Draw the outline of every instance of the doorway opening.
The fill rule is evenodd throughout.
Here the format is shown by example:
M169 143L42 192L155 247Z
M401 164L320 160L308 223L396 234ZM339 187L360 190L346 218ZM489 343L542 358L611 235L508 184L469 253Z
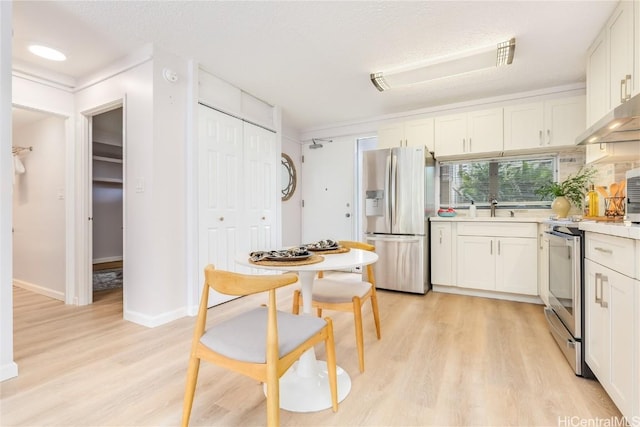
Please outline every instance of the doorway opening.
M66 205L65 199L68 191L65 181L66 160L65 153L67 135L66 126L66 117L52 113L14 105L12 110L13 194L12 206L13 212L12 228L13 280L14 285L45 296L64 301L66 296Z
M122 293L124 285L124 247L123 242L124 208L123 186L124 182L124 161L123 150L124 134L122 105L113 109L90 116L89 148L91 169L90 196L91 243L90 247L91 255L92 287L92 303L109 293L117 292Z

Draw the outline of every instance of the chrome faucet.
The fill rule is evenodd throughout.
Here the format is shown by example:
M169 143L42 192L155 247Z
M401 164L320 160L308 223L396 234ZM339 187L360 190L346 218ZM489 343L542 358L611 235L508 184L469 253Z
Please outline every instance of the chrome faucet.
M498 201L494 198L493 197L490 201L490 215L491 217L495 217L496 212L496 207L498 203Z

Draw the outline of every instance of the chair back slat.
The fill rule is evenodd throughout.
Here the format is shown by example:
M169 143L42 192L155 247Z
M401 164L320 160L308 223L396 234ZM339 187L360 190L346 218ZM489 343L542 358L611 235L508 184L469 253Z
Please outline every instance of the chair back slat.
M367 243L356 241L351 241L343 240L338 242L340 246L346 247L349 248L365 250L370 251L375 251L375 246L372 245Z
M217 291L224 294L238 296L249 295L262 292L295 283L298 279L297 275L292 273L277 275L253 275L243 274L219 270L216 270L212 265L208 265L205 269L205 282L211 287Z
M344 247L364 250L371 251L375 251L375 246L367 243L355 241L349 241L343 240L345 241L339 241L339 244ZM366 266L367 273L367 277L370 283L371 283L375 286L376 285L374 273L373 264L370 264Z

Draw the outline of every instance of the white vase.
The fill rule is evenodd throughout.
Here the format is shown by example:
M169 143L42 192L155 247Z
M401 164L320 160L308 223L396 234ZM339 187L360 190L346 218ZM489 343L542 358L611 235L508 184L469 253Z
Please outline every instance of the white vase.
M557 196L552 202L551 207L552 211L556 214L558 218L566 218L571 208L571 204L568 199L564 196Z

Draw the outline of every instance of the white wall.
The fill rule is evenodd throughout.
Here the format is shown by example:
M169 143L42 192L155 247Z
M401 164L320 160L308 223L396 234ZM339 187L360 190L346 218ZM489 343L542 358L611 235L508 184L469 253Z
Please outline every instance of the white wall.
M49 117L13 130L13 145L26 147L31 145L32 151L23 151L19 156L26 170L24 174L16 174L13 189L13 276L15 285L23 287L60 300L64 300L65 294L65 196L65 119L57 116Z
M78 117L118 100L124 100L125 128L124 210L125 214L124 263L124 318L148 326L156 326L184 316L186 312L185 271L185 146L188 74L186 61L155 49L152 59L78 92L75 97ZM163 68L170 68L178 73L179 81L171 84L162 77ZM78 145L83 144L87 130L79 133Z
M11 107L12 92L11 77L12 8L12 2L1 1L0 6L0 350L0 382L18 375L18 368L13 359L13 307L11 228L12 216L12 172L11 168L12 156L10 151L12 118Z
M302 190L301 175L301 145L293 136L282 135L282 152L288 155L293 160L297 174L297 184L295 192L290 199L281 202L282 242L282 247L298 245L301 244L301 196Z

